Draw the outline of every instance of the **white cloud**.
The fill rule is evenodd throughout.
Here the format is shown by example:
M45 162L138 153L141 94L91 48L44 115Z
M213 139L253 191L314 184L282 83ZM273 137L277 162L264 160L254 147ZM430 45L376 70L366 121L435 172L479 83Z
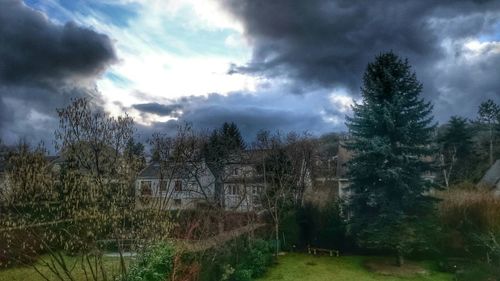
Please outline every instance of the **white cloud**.
M242 64L248 60L252 52L245 43L241 34L241 25L223 12L215 1L177 0L169 1L155 0L151 1L135 0L120 1L116 0L105 0L111 3L138 3L137 17L129 19L129 23L126 27L113 25L97 11L86 11L85 15L72 10L74 21L106 34L114 40L120 62L110 68L108 72L127 81L125 86L123 81L114 79L108 75L98 81L97 85L106 102L106 110L118 115L122 110L116 102L127 107L135 103L147 102L142 98L132 94L137 91L147 94L148 100L170 100L190 95L205 95L216 92L224 95L236 91L254 91L257 83L256 78L240 74L228 75L227 72L231 63ZM228 48L215 53L205 52L201 53L191 49L200 47L200 41L190 42L170 33L165 24L174 20L184 29L201 32L209 37L211 33L225 30L230 34L222 37L216 47ZM71 12L59 6L62 13ZM174 52L181 49L182 53Z
M469 58L477 56L489 55L500 54L500 42L496 41L488 41L482 42L478 40L470 40L464 44L464 48L466 52L466 56L470 57Z
M339 112L346 113L350 112L351 111L351 107L354 103L354 101L352 97L347 94L344 90L338 90L334 91L329 97L332 106L336 108Z

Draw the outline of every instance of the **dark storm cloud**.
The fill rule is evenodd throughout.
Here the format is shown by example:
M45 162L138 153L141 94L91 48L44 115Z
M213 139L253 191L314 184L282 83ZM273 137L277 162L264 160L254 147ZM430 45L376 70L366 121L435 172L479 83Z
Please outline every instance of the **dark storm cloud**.
M19 0L5 0L1 2L0 17L0 110L0 137L12 142L19 137L32 137L36 139L51 139L53 130L57 123L55 119L55 109L68 103L72 97L91 96L98 100L100 96L95 87L94 80L100 74L111 64L117 60L111 40L106 35L100 34L90 29L81 27L71 22L61 25L53 23L43 14L28 7Z
M413 59L414 62L427 62L441 55L440 45L442 37L438 29L445 28L454 29L454 33L465 36L481 31L486 20L481 13L476 17L460 19L460 24L433 26L432 20L455 18L471 15L479 11L486 12L498 6L496 1L405 1L395 0L373 1L339 0L335 1L325 0L278 0L274 1L260 0L221 0L230 12L243 21L246 33L254 47L253 58L247 65L233 67L232 71L254 72L272 75L287 75L293 78L333 85L339 83L353 87L359 85L360 75L368 62L378 53L392 49Z
M458 91L463 91L451 83L465 77L453 62L449 64L441 81L436 81L435 65L449 57L461 56L460 50L452 54L443 46L450 42L456 42L494 33L495 25L500 23L500 1L496 0L473 1L469 0L454 0L438 1L430 0L409 1L393 0L372 1L350 0L277 0L273 1L261 0L220 0L223 7L231 14L242 21L247 39L254 49L251 60L246 65L233 65L228 73L249 73L271 77L286 77L300 84L321 87L346 87L353 95L357 94L366 65L379 53L392 50L398 54L409 59L424 85L424 95L432 100L454 104L453 100L444 100L440 88L453 88ZM468 92L464 95L477 95L487 99L490 95L479 92L482 81L480 75L472 75L479 80L464 79L468 82ZM485 72L498 73L498 66L483 65L490 68ZM479 69L473 65L468 65L469 72ZM500 88L500 78L495 81L495 87Z
M149 127L139 126L140 135L146 136L155 131L171 132L175 131L176 127L187 122L192 124L195 128L201 130L218 128L225 122L236 122L246 140L252 140L260 129L273 131L277 129L287 132L293 131L300 132L308 131L315 134L319 134L334 130L339 130L345 128L341 121L346 113L339 111L337 107L329 102L325 95L292 96L276 91L267 91L260 95L255 95L242 92L231 93L230 95L211 94L207 97L197 96L185 97L175 101L168 101L169 107L182 108L182 114L176 115L177 119L166 122L158 122ZM340 121L336 123L328 122L332 118ZM160 107L161 103L154 103L155 107ZM134 108L140 110L135 104Z
M161 116L164 116L175 115L176 111L180 110L183 107L179 104L173 104L165 105L154 102L152 103L136 104L132 106L134 108L142 112L144 112L154 114Z
M457 50L457 52L464 52L463 57L455 59L449 62L445 61L435 71L436 75L433 81L439 93L434 99L435 105L435 112L443 114L454 115L460 115L475 118L479 104L487 99L491 99L500 105L500 81L499 77L500 65L500 43L484 46L484 50L478 53L467 52L466 50Z
M62 80L70 78L83 78L97 75L111 63L116 60L116 56L111 41L107 36L79 26L71 22L61 26L50 22L44 14L37 12L26 6L20 0L4 0L0 12L0 81L5 84L30 83L48 83L53 82L58 83Z

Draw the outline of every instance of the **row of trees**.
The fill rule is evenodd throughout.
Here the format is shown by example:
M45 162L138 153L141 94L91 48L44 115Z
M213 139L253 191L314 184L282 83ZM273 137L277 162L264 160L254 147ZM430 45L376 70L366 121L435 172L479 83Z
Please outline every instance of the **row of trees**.
M442 172L443 183L446 187L464 181L478 182L485 169L493 164L495 159L500 158L500 106L492 100L487 100L480 105L476 119L470 120L466 118L458 116L454 116L445 124L438 129L438 142L440 150L440 165Z

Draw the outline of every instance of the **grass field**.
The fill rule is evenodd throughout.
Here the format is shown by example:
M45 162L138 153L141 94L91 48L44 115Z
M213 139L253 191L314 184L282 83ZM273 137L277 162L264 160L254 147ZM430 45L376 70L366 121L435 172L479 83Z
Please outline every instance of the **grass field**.
M279 258L279 264L271 268L263 278L258 279L258 281L272 281L276 280L287 281L376 281L380 280L397 281L452 281L452 276L448 274L440 273L430 270L428 265L422 264L423 267L427 269L428 274L420 275L412 277L399 277L383 275L371 272L365 268L364 263L366 257L354 256L335 257L321 256L320 257L303 254L288 254ZM17 267L13 268L0 270L0 281L40 281L45 280L31 267ZM106 257L105 264L109 271L117 273L118 269L118 258ZM85 280L84 273L80 267L76 266L73 270L76 281L81 281ZM39 266L40 270L50 278L54 280L58 280L50 272L47 268ZM76 260L72 257L66 257L68 264L70 264Z
M368 271L364 266L365 257L355 256L334 257L324 256L319 257L303 254L288 254L279 258L278 264L270 269L266 275L257 281L272 281L276 280L287 281L368 281L378 280L399 281L405 280L410 281L452 281L452 275L433 271L429 268L428 264L420 264L426 269L428 273L410 277L400 277L383 275Z
M45 281L35 270L32 266L19 266L12 268L4 269L0 269L0 281ZM76 281L82 281L86 280L84 272L79 264L76 257L71 257L65 256L66 264L75 266L72 269L72 276L75 277ZM119 271L119 258L111 257L104 257L104 263L107 272L116 275ZM37 269L51 280L59 280L47 267L43 266L38 261L37 265Z

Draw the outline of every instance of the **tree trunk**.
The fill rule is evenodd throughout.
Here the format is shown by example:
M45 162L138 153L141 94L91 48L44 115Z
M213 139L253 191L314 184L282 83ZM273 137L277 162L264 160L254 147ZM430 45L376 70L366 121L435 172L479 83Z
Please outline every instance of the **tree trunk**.
M276 222L275 225L275 232L276 246L276 250L275 248L276 252L276 258L278 257L280 245L279 244L279 223Z
M214 190L215 204L222 209L226 208L225 207L225 198L224 185L220 175L216 175L215 177Z
M489 162L490 166L493 165L493 136L492 127L490 124L489 136L490 134L489 145Z
M405 262L404 257L402 254L402 253L399 252L397 255L397 266L399 267L403 266Z
M446 169L443 169L443 174L446 188L450 187L449 186L448 176L447 171Z

